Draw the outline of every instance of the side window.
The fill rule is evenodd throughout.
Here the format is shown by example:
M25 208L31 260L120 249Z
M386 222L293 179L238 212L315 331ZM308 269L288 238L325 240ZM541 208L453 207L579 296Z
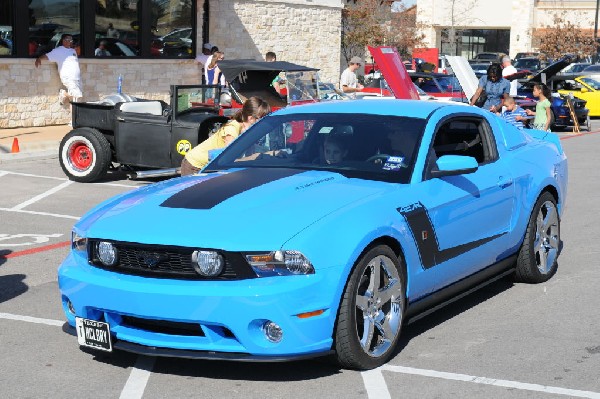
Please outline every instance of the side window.
M490 126L485 119L481 118L465 117L460 117L445 121L439 126L435 135L428 159L428 163L427 172L431 171L435 166L436 159L446 155L456 155L469 156L475 158L480 166L489 163L494 162L498 157L497 149Z

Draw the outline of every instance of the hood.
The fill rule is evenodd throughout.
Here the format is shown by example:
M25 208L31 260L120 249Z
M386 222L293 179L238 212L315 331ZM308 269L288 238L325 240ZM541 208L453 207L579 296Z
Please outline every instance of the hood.
M574 58L568 55L549 65L545 68L537 72L534 76L530 78L527 82L534 83L542 83L542 78L545 74L545 83L554 76L567 66L573 62Z
M459 81L462 88L467 98L467 99L471 99L477 89L479 80L476 75L471 66L468 62L466 58L462 56L446 56L446 58L450 64L454 73Z
M396 49L391 47L369 47L368 48L391 90L397 99L412 99L416 100L420 99L419 95Z
M388 184L347 178L339 174L325 171L305 171L293 169L256 169L252 168L207 174L174 179L136 191L120 197L112 203L86 215L77 225L89 238L102 238L141 243L229 249L227 250L268 250L277 249L289 239L311 224L333 212L386 189ZM243 243L244 248L237 247Z

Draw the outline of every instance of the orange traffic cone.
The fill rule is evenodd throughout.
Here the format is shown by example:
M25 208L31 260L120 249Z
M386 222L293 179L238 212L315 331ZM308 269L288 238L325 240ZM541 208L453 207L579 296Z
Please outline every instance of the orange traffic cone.
M19 147L18 138L15 137L13 141L11 152L12 153L19 153L20 151Z

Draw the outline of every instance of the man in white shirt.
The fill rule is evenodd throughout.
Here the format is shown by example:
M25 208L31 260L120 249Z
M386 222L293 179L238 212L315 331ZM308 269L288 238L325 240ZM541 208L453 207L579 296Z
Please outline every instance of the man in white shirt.
M39 56L35 62L36 69L40 65L42 60L47 60L57 63L60 78L62 83L68 90L61 89L59 92L59 101L62 106L66 100L69 102L80 101L82 96L80 70L77 53L73 46L73 37L68 34L62 34L60 41L61 45L55 48L46 54Z
M356 74L356 70L359 69L363 62L360 57L355 56L350 59L349 65L342 73L340 79L340 88L343 92L348 94L351 98L357 98L355 93L363 89L363 85L359 84Z
M210 43L205 43L203 46L202 50L202 54L197 55L195 59L195 61L199 63L201 65L202 71L202 83L206 85L206 66L207 66L209 62L209 58L211 57L211 50L214 46Z
M505 78L518 72L515 67L511 63L511 59L507 56L502 57L502 65L503 67L502 72L502 76ZM518 84L517 79L513 79L510 83L510 90L509 94L512 98L517 95L517 90Z

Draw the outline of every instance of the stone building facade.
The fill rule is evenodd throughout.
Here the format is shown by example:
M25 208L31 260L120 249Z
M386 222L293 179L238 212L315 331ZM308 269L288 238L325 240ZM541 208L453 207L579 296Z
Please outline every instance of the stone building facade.
M321 80L337 82L342 67L340 61L342 0L197 0L197 33L201 36L205 1L209 1L208 30L208 40L225 52L227 59L253 59L262 60L266 51L276 51L278 59L319 68ZM34 58L1 58L0 63L0 128L9 128L66 124L70 119L69 109L58 104L58 93L61 85L55 63L44 61L39 68L34 67ZM83 101L95 101L116 92L118 75L123 75L123 92L136 97L168 101L170 84L194 84L201 81L201 72L197 63L191 59L97 59L81 58L80 63L84 96ZM199 54L203 43L199 35L196 45Z
M493 0L468 0L460 1L434 0L417 0L417 23L425 28L421 31L425 34L425 46L442 48L442 31L448 29L453 25L455 29L510 30L510 35L505 47L513 58L518 52L527 52L536 50L532 34L534 29L552 26L555 15L560 15L583 29L593 29L595 22L596 0L563 0L559 1L537 0L511 0L505 3L500 3Z

